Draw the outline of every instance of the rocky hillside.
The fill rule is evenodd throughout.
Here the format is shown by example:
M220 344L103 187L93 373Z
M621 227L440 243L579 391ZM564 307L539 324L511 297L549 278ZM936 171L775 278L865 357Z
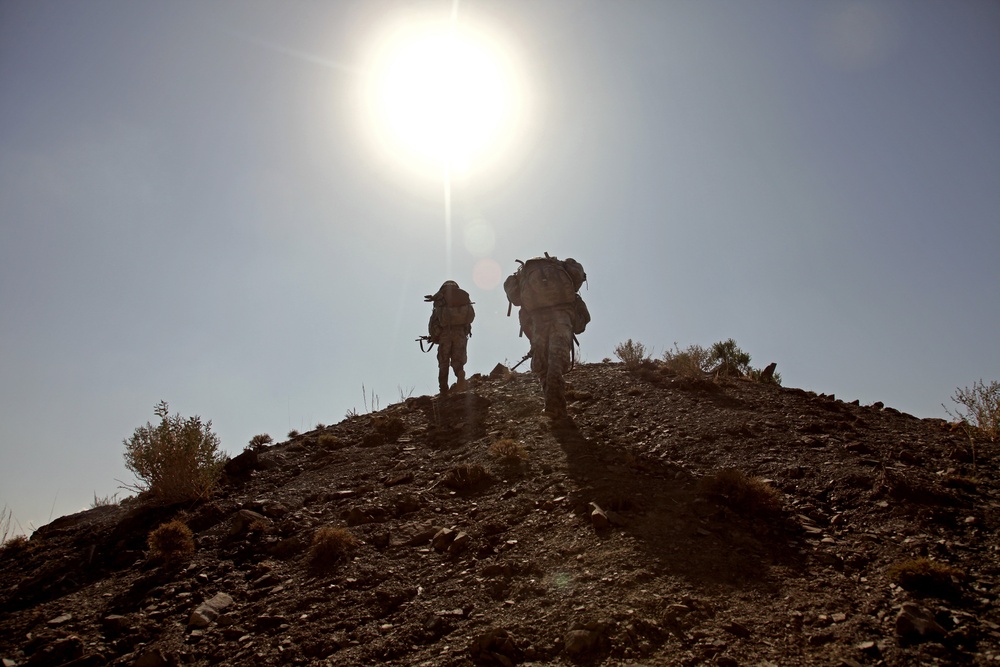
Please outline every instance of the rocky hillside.
M994 665L1000 663L1000 503L995 452L971 451L964 435L941 420L922 420L881 405L864 406L796 389L733 380L683 379L652 363L633 371L606 362L578 367L570 374L572 423L551 423L541 416L541 398L534 378L498 367L490 377L476 376L465 393L418 398L247 452L231 460L222 492L201 505L164 507L142 498L65 517L38 530L27 544L8 545L0 553L0 659L7 665L441 665ZM147 552L147 535L158 526L178 517L194 531L195 552L164 562Z

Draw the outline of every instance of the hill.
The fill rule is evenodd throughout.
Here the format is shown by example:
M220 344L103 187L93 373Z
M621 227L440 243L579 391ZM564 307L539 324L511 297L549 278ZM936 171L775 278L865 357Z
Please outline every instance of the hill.
M995 452L971 451L964 435L941 420L919 419L881 405L864 406L796 389L739 380L679 378L653 362L633 370L605 362L579 366L569 374L572 424L553 424L541 416L541 394L534 378L498 367L489 377L474 376L466 393L416 398L269 446L248 450L230 462L222 491L209 501L190 506L159 506L142 497L60 518L36 531L28 542L0 550L0 655L6 665L443 665L960 665L1000 662L1000 520ZM194 531L196 551L179 564L160 563L146 553L149 531L179 517ZM325 535L326 553L311 547L317 535Z

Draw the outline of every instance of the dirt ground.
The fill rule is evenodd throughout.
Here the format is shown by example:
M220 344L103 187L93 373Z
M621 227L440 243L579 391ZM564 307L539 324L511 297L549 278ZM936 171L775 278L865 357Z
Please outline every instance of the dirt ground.
M971 447L966 434L941 420L918 419L881 405L864 406L792 388L734 380L676 377L654 362L630 371L616 363L580 365L570 373L571 422L555 424L542 416L539 386L531 375L503 370L473 378L466 392L421 397L247 452L231 460L222 490L208 502L166 507L142 497L58 519L35 532L29 542L0 549L0 657L5 665L376 665L774 665L1000 665L1000 521L995 444ZM178 517L195 533L195 553L169 565L149 557L146 537L157 526ZM310 547L320 528L348 530L344 558L323 554Z

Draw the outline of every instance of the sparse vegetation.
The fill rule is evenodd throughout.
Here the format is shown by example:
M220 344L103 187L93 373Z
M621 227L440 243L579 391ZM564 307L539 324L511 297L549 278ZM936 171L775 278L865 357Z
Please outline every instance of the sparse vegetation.
M775 372L773 365L764 369L758 369L751 366L751 355L739 347L733 338L714 343L708 350L698 345L692 345L681 351L675 342L674 349L664 353L663 360L667 369L685 378L697 378L706 373L713 373L717 376L743 378L764 383L781 384L780 373Z
M287 437L290 439L298 437L300 434L298 430L296 429L292 429L288 432Z
M114 506L120 504L117 497L119 495L116 493L109 496L98 497L95 491L93 501L91 505L91 509L102 507Z
M18 537L13 535L15 520L11 509L5 507L0 513L0 546L6 547Z
M634 369L650 358L645 345L640 342L634 342L629 338L626 342L618 344L614 349L614 353L619 360L623 363L627 369Z
M362 389L363 399L365 407L365 411L369 413L379 411L380 407L379 408L380 402L379 397L372 389L370 399L364 384L362 384Z
M502 462L511 463L518 463L528 459L528 453L522 444L509 438L503 438L493 443L489 448L489 453Z
M448 471L444 476L442 482L444 485L457 491L468 491L473 490L489 482L490 478L489 474L483 466L479 464L459 464Z
M273 439L270 435L265 433L266 434L259 434L252 437L249 442L247 448L253 450L257 450L272 443Z
M682 351L675 341L673 350L665 351L662 359L666 368L679 376L686 378L699 378L712 370L713 365L710 351L698 345L691 345Z
M887 573L890 581L915 594L939 597L949 599L961 594L961 584L965 576L963 572L946 564L924 557L896 563L890 567Z
M324 434L319 437L318 442L319 447L326 449L333 449L338 447L340 442L338 437L331 434Z
M338 527L322 527L317 530L313 536L308 556L309 565L315 571L321 572L330 570L344 560L362 544L359 539L346 529Z
M748 376L750 372L750 355L738 347L734 339L730 338L726 340L714 343L709 352L709 360L712 365L712 370L721 376L734 377L741 377Z
M145 426L137 428L131 438L124 440L126 468L136 476L138 483L134 488L140 491L149 491L161 499L172 502L205 498L215 490L223 468L228 458L219 450L220 440L211 430L211 421L203 423L198 415L184 420L179 414L169 415L169 405L162 400L154 409L161 422L155 426L148 422Z
M701 493L719 498L727 506L740 513L748 515L762 515L773 514L781 509L780 493L760 478L750 477L736 469L724 469L701 480Z
M326 428L326 427L325 423L321 422L319 422L315 425L314 430L322 430Z
M1000 381L995 380L986 385L981 378L971 387L957 388L951 400L958 406L955 413L943 406L949 415L959 420L972 442L976 437L989 442L997 442L1000 438Z
M149 534L147 542L149 549L149 560L167 563L176 563L184 560L194 553L195 547L192 530L183 522L175 519L159 526Z

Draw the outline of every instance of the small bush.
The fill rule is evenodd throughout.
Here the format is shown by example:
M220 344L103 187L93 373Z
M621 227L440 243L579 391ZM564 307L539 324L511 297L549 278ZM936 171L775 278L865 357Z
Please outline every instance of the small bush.
M149 534L147 542L149 549L149 559L166 563L174 563L182 561L194 553L195 547L192 530L180 520L175 520L162 524Z
M504 462L520 462L528 459L528 453L522 444L513 440L508 438L504 438L497 441L489 447L490 454Z
M125 465L139 480L135 488L141 491L147 490L164 500L172 502L205 498L214 491L228 457L219 451L220 439L211 430L211 421L203 423L198 415L184 420L178 413L170 417L168 404L162 400L154 409L161 422L155 426L150 423L136 429L132 437L123 441L125 448Z
M324 434L319 437L318 442L319 447L326 449L336 449L339 445L339 438L331 434Z
M962 571L940 562L924 557L896 563L887 570L890 581L909 591L919 595L926 595L944 598L953 598L959 596L961 592L961 582L965 576Z
M958 407L957 414L953 414L945 407L948 414L958 418L966 429L970 437L977 435L984 440L991 442L997 442L1000 438L1000 382L994 380L987 385L981 379L971 387L957 388L952 400Z
M298 437L300 433L297 429L292 429L288 432L287 436L290 440L291 439Z
M29 539L24 535L18 535L4 540L0 545L0 556L11 556L13 557L20 556L26 552L30 545Z
M270 435L265 433L256 435L251 438L248 444L248 448L254 450L260 449L272 443L273 439Z
M360 546L361 541L349 531L343 528L335 527L322 527L317 530L313 536L308 556L309 566L315 571L328 571L344 560Z
M467 491L475 489L489 482L491 477L483 466L478 464L459 464L448 471L445 475L443 480L443 484L448 487L458 491Z
M713 365L713 371L723 376L732 377L742 377L750 374L750 355L738 347L735 340L731 338L713 344L710 350L709 360Z
M698 345L691 345L681 351L675 342L673 350L667 350L662 357L666 368L679 376L687 378L699 378L712 370L713 364L710 351Z
M631 338L624 343L619 344L614 348L614 353L627 369L633 369L649 359L646 348L641 342L633 342Z
M766 515L779 511L781 506L780 493L759 478L753 478L736 469L724 469L701 480L701 493L719 497L725 505L740 513L748 515Z

